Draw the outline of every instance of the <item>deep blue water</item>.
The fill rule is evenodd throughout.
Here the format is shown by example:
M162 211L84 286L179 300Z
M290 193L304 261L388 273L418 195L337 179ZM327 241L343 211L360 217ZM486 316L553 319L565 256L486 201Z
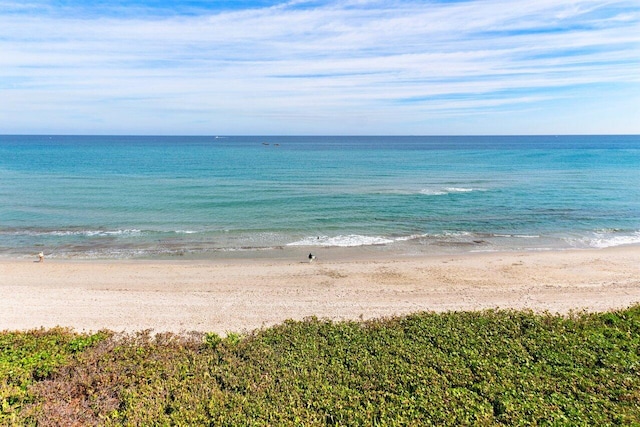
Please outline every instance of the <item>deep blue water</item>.
M211 256L232 251L278 251L323 246L374 246L405 253L442 253L462 251L529 250L600 247L640 243L640 136L394 137L258 137L0 136L0 256L30 256L42 250L50 257L125 258L185 254Z

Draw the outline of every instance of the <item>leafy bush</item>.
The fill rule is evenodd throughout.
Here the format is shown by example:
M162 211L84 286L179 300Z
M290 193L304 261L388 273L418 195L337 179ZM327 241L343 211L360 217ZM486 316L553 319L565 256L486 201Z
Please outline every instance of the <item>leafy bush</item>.
M65 424L90 425L560 425L640 425L640 305L624 310L600 314L577 313L566 317L513 311L491 311L435 314L425 313L365 322L333 322L312 317L301 322L291 321L246 335L228 334L224 339L214 333L185 335L159 334L154 336L148 331L123 336L109 335L104 338L76 337L65 331L69 338L54 345L63 348L64 355L51 370L45 362L42 373L21 385L31 397L24 405L6 401L14 420L20 424L56 425ZM21 362L9 361L9 370L34 357L43 344L32 345L32 350L21 350L25 339L21 334L5 333L1 338L7 354L20 354ZM0 373L4 385L11 376L6 369ZM35 363L28 372L36 372Z
M84 350L99 341L107 338L110 334L104 331L92 335L76 334L67 329L59 328L49 330L39 329L26 332L9 332L5 331L0 333L0 424L17 423L17 411L21 409L24 404L30 402L32 397L28 392L31 385L48 378L61 366L68 362L68 358L74 353Z

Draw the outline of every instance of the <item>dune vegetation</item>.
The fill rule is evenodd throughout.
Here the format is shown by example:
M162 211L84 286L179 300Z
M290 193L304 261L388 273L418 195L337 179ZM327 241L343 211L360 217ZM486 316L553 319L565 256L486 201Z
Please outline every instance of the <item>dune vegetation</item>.
M0 333L0 425L286 425L636 425L640 425L640 304L624 310L605 313L575 313L565 316L518 311L427 313L362 322L334 322L315 318L293 321L245 334L153 334L147 331L127 335L106 331L85 335L62 328Z

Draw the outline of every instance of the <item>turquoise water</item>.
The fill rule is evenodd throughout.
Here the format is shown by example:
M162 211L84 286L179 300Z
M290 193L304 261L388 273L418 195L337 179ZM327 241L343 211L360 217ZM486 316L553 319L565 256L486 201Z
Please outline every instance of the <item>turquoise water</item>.
M192 254L205 257L234 252L311 250L318 247L378 247L407 254L508 250L534 250L601 247L640 243L640 136L480 137L240 137L0 136L0 256L29 256L42 250L50 257L127 258Z

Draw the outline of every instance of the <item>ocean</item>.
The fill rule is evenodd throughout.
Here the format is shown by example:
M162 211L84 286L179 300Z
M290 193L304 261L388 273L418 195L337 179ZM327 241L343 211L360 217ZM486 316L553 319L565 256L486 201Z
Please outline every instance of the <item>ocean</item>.
M337 247L410 255L494 251L529 251L640 245L640 136L510 136L444 137L350 136L303 137L213 136L0 136L0 258L26 258L43 251L48 258L116 259L189 257L198 258L269 256L290 256Z

